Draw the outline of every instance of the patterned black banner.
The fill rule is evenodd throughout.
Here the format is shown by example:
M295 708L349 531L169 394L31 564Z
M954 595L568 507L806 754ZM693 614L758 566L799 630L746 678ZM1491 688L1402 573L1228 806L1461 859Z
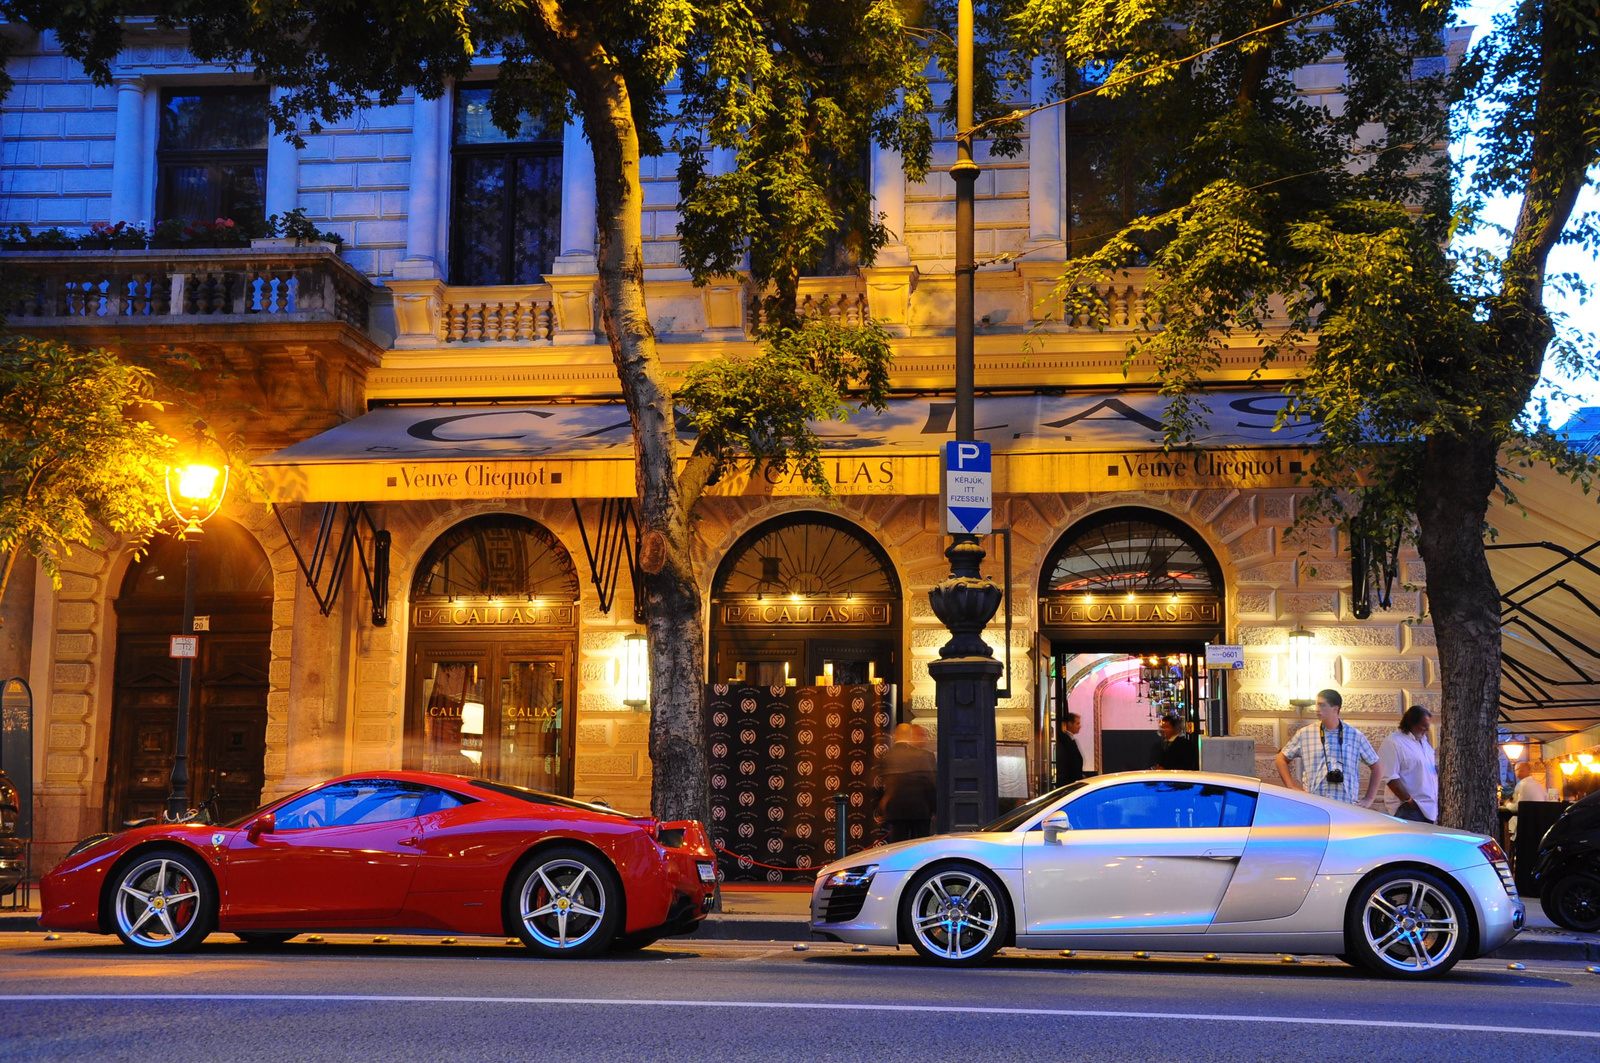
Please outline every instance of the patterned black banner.
M885 829L874 820L876 763L888 747L894 712L894 688L886 684L822 687L755 687L718 684L708 687L705 698L711 774L711 834L723 851L718 853L719 876L726 881L812 881L815 870L837 857L835 794L845 793L848 852L881 844Z

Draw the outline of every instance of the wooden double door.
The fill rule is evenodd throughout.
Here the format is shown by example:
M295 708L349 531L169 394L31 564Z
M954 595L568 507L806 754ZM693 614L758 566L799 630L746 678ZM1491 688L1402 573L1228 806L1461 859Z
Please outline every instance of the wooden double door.
M563 795L572 794L575 729L573 725L574 685L571 678L576 649L572 641L521 641L433 636L414 639L410 662L409 701L405 763L408 767L473 776Z
M240 596L226 600L200 601L196 614L211 616L213 630L199 634L200 653L191 671L188 747L190 784L186 802L192 806L207 796L213 784L219 791L219 813L225 821L257 808L263 790L271 616L270 598ZM170 655L170 637L180 632L181 616L164 608L143 608L144 603L119 603L117 652L106 804L106 828L118 829L125 820L158 815L166 806L174 757L179 665Z

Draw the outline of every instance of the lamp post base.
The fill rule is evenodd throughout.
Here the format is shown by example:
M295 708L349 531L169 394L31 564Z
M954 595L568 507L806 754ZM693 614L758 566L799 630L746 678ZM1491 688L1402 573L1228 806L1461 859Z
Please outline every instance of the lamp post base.
M938 729L936 824L940 833L978 828L998 816L995 712L998 680L1003 670L981 634L1002 600L1002 590L980 572L985 552L976 536L960 535L945 552L951 563L951 575L929 590L932 609L953 635L940 651L941 659L928 665L935 683Z

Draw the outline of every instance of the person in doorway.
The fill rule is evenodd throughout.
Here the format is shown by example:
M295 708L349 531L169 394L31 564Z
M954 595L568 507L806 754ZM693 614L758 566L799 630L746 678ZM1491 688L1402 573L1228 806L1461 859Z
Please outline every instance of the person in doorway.
M885 754L879 768L879 786L882 792L878 812L887 828L889 843L929 836L936 797L936 768L934 755L926 748L926 730L911 724L902 722L893 730L891 747Z
M1075 736L1080 732L1082 723L1080 715L1068 712L1062 717L1057 738L1056 761L1056 785L1060 786L1075 782L1083 777L1083 754Z
M1194 771L1199 770L1198 749L1192 737L1188 735L1181 715L1175 711L1162 714L1158 722L1161 738L1152 749L1150 767L1165 770L1177 770Z
M1548 801L1549 797L1543 778L1543 772L1535 770L1534 764L1530 762L1522 762L1515 766L1514 773L1518 780L1509 802L1509 806L1514 813L1522 801ZM1517 836L1518 816L1514 815L1508 819L1506 827L1508 840L1514 843Z
M1416 822L1436 823L1438 819L1436 756L1428 737L1433 714L1421 705L1405 709L1396 731L1385 738L1380 747L1378 773L1382 781L1385 807L1389 815Z
M1381 782L1381 772L1372 771L1365 793L1358 799L1359 767L1378 765L1379 757L1364 734L1341 720L1342 697L1336 690L1326 689L1317 694L1315 703L1318 722L1301 728L1278 754L1275 762L1284 786L1329 799L1370 808L1376 800ZM1301 761L1302 779L1295 779L1289 763L1292 759Z

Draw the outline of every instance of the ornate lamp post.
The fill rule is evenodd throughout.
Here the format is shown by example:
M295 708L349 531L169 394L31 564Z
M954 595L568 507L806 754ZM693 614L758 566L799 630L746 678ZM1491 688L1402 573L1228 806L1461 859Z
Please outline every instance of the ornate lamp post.
M179 534L185 545L184 613L180 630L182 635L193 636L199 542L203 532L202 525L220 509L227 488L229 476L226 463L212 464L201 460L204 444L203 425L197 423L194 452L187 464L169 466L166 471L166 490L169 507L181 526ZM179 656L178 697L174 757L167 808L169 819L181 816L188 806L188 745L190 693L193 655Z
M932 609L953 635L928 669L935 682L938 729L936 828L941 832L974 828L996 817L998 810L995 719L996 683L1003 669L981 635L1002 599L1002 590L980 572L985 553L976 535L958 534L946 552L952 574L929 591ZM974 400L974 185L980 170L972 159L974 18L972 0L960 0L957 31L957 158L950 171L956 186L955 333L956 439L963 442L975 439Z

